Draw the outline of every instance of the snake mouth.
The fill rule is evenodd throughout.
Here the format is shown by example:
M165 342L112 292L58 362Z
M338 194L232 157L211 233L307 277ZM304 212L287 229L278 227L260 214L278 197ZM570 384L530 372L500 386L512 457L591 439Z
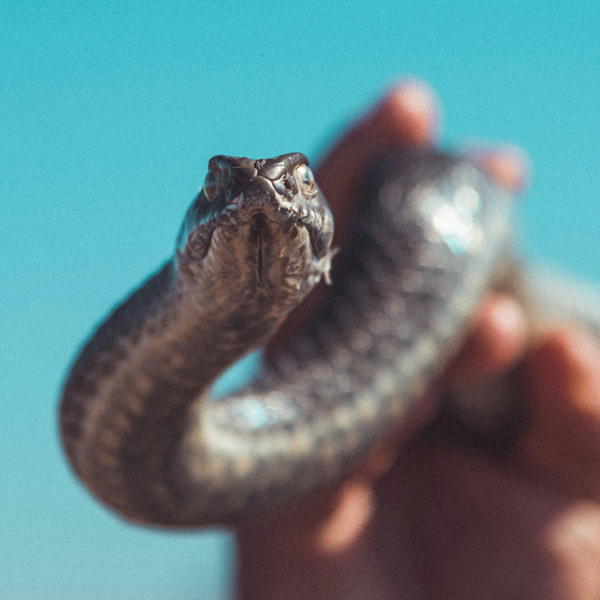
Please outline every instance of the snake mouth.
M260 285L267 285L267 274L265 270L265 266L268 262L267 249L267 238L270 237L269 226L267 222L268 216L262 212L257 212L252 216L249 243L255 252L255 266L257 283Z

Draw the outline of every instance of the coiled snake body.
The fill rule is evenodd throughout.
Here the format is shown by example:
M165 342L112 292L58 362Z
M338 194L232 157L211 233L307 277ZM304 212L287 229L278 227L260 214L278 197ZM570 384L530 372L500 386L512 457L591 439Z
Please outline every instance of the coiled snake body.
M229 398L213 400L206 391L220 372L237 358L263 343L321 278L329 279L333 225L331 215L302 154L291 154L264 161L220 156L211 159L205 185L187 213L174 257L108 317L87 343L74 364L64 389L60 413L63 441L74 470L98 498L130 520L166 526L199 526L215 523L231 523L279 507L337 480L355 467L371 446L385 439L458 349L469 320L484 293L502 276L511 260L511 201L468 162L441 153L399 150L380 160L368 183L349 252L332 279L331 292L319 313L280 350L256 382Z

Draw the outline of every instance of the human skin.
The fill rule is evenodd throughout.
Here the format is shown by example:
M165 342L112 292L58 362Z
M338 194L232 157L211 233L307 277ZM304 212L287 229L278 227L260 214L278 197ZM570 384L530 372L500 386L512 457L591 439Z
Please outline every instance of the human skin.
M287 511L238 529L238 591L243 600L292 600L485 599L599 600L600 590L600 344L568 322L532 336L525 315L513 299L500 295L487 298L475 317L464 349L428 396L421 401L391 441L372 452L361 469L343 483ZM435 143L439 113L434 95L423 84L412 81L393 87L333 148L315 175L336 216L337 244L343 247L346 219L353 212L352 191L362 167L377 151L399 144L427 147ZM499 459L462 447L449 438L418 435L433 415L442 392L485 381L507 370L520 360L521 378L529 417L509 456ZM503 187L516 192L525 184L526 168L523 155L510 149L479 150L471 158ZM271 347L271 352L319 302L318 292L295 314Z

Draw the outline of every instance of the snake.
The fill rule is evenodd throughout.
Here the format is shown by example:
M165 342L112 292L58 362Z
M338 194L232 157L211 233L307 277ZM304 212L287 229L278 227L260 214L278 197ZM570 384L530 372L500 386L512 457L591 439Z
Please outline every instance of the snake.
M360 465L369 451L388 438L456 355L467 334L474 313L489 290L516 286L514 280L527 282L540 302L539 314L561 313L561 306L595 328L600 319L583 300L576 309L556 282L514 275L521 268L515 256L514 205L507 193L463 157L441 151L395 148L377 158L357 192L361 199L339 261L333 246L333 217L305 156L299 152L261 160L219 155L210 159L204 185L188 209L171 258L109 315L83 346L66 379L60 405L60 429L66 455L77 476L101 502L127 520L152 526L193 528L217 524L233 525L280 510L340 481ZM257 378L238 392L219 398L210 393L214 380L237 359L266 344L287 317L322 279L329 287L317 311L276 350Z

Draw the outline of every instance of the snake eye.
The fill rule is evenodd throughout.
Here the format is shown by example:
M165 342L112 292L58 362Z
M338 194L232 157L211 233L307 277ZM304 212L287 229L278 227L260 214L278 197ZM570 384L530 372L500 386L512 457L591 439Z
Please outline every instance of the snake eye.
M218 194L220 190L220 179L221 181L220 173L214 169L210 169L207 174L204 181L203 187L204 195L208 201L212 201Z
M300 164L295 170L295 177L298 184L299 189L303 192L310 195L314 194L316 191L316 184L311 170L306 164Z

